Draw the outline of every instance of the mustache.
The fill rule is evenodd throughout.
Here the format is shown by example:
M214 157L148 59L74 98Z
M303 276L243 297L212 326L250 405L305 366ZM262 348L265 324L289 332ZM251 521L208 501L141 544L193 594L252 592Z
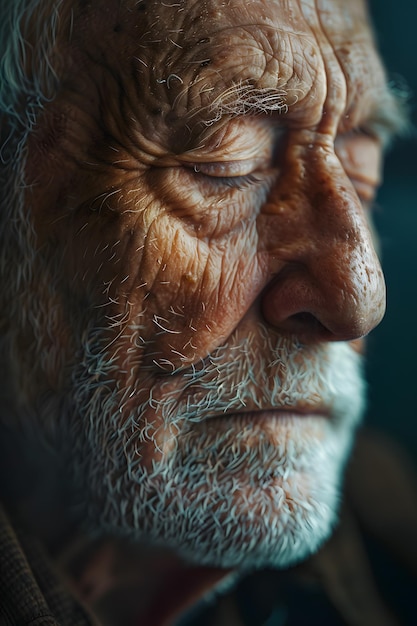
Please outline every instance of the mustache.
M364 396L363 359L348 343L331 343L308 346L302 344L296 338L284 337L270 331L265 325L259 324L255 332L248 333L237 329L227 341L198 363L160 379L157 385L151 385L145 392L150 392L151 396L147 401L150 407L161 414L166 425L179 421L196 422L234 412L254 411L277 408L286 409L317 409L326 408L337 414L341 403L351 400L354 405L355 399Z
M334 428L343 428L350 423L359 421L365 407L365 384L363 374L363 357L348 344L340 342L304 346L295 338L281 336L260 322L253 331L238 327L225 342L200 361L178 372L156 376L148 371L141 380L132 377L130 381L120 384L118 367L100 346L98 331L88 336L82 361L74 373L71 393L66 396L66 408L85 417L84 423L90 423L89 436L103 440L108 437L117 446L129 447L133 441L138 446L152 440L158 448L160 442L175 441L179 434L184 435L195 426L215 418L237 413L254 412L271 409L324 410L329 416Z

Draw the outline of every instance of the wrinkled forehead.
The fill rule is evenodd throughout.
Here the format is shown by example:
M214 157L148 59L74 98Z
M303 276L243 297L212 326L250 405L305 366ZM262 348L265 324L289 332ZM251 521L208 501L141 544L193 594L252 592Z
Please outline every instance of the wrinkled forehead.
M67 67L58 73L62 76L69 71L78 91L85 92L93 85L103 94L109 91L108 83L117 83L120 93L133 111L131 117L149 140L163 136L174 152L185 147L180 143L187 133L190 147L198 140L199 129L226 117L228 113L286 113L285 123L295 128L317 128L325 112L334 129L342 133L361 125L363 120L380 117L381 109L395 109L384 104L389 96L383 69L374 45L365 3L361 0L226 0L94 0L76 4L71 0L67 0L70 10L70 38L64 44ZM264 110L256 110L256 101L261 101ZM85 84L79 87L80 76L84 76ZM382 113L384 120L394 115ZM263 97L257 99L260 89Z
M368 30L368 17L366 3L362 0L284 0L166 0L141 0L128 2L117 2L116 12L123 20L123 14L131 25L146 33L153 34L158 42L173 40L180 34L185 45L193 46L206 37L220 37L235 29L247 29L250 37L253 28L265 34L293 33L295 35L314 37L314 32L321 29L325 30L328 37L336 44ZM109 15L109 11L102 12Z
M335 59L348 83L342 87L346 92L346 113L364 89L384 83L383 73L374 48L365 5L362 0L224 0L148 0L122 2L112 0L108 3L87 3L87 8L79 8L79 20L74 20L74 38L83 40L82 45L90 49L93 56L103 55L121 73L132 77L136 84L146 86L140 93L149 109L175 110L178 116L190 115L191 111L209 106L232 86L250 84L259 89L274 89L285 96L285 106L291 106L293 114L311 119L309 106L318 112L317 101L323 102L329 89L329 79L326 64L329 57Z

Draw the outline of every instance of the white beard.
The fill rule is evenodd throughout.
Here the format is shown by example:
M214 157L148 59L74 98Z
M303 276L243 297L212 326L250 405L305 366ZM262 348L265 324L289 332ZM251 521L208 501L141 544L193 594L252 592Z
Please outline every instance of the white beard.
M120 392L100 390L91 393L91 379L77 379L75 399L84 429L76 433L77 449L74 460L78 481L89 494L89 515L94 525L106 532L120 532L134 539L149 540L169 547L195 563L228 567L286 567L315 551L329 534L337 516L342 474L364 406L364 384L362 374L362 358L346 343L331 343L309 348L272 334L260 326L256 337L235 332L228 342L208 357L198 371L195 367L155 384L149 397L122 421L120 411ZM289 409L298 405L325 406L331 415L288 415L265 418L251 411L273 407ZM161 448L151 467L141 464L141 451L146 446Z

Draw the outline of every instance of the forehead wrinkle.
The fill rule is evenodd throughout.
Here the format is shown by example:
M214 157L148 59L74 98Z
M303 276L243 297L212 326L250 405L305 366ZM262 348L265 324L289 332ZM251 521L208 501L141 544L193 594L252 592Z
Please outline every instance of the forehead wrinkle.
M214 62L208 69L195 76L192 82L177 95L174 105L183 105L181 101L186 93L190 95L190 87L194 92L192 99L199 105L192 108L191 117L207 114L206 124L220 119L224 116L247 114L287 113L288 109L302 100L314 88L317 100L320 80L316 80L318 75L322 75L320 57L314 38L306 33L301 34L305 42L300 41L299 34L281 27L266 28L274 34L268 36L264 25L258 27L251 24L243 27L227 27L213 35L209 46L205 47L204 56L213 58ZM233 30L234 40L233 46L227 45L226 37ZM181 66L185 66L193 61L182 60L178 66L178 74L182 73ZM316 60L316 66L312 60L314 55ZM247 59L247 63L242 62L242 58Z
M171 123L192 120L192 133L196 122L205 123L225 114L230 116L231 110L254 114L267 113L285 113L290 105L292 110L296 108L300 117L311 119L311 110L316 115L317 106L312 100L322 100L322 63L321 55L308 22L303 18L299 24L296 13L288 18L283 7L275 3L266 5L262 2L249 3L243 7L230 3L214 11L215 1L204 4L212 8L203 21L195 22L195 10L184 11L176 24L176 30L164 20L155 21L146 28L146 36L141 45L148 41L152 45L141 50L140 55L143 62L137 70L152 84L152 93L165 103L166 111ZM159 43L171 41L164 48L165 61L160 75L145 77L146 69L161 66L155 61L161 56L161 45L154 44L155 36ZM241 86L247 83L260 90L256 96L255 91L247 92L244 99ZM231 94L237 84L238 100L234 105L230 100ZM304 108L292 106L302 101L310 91L312 96L302 104ZM228 102L225 108L221 92L228 92Z

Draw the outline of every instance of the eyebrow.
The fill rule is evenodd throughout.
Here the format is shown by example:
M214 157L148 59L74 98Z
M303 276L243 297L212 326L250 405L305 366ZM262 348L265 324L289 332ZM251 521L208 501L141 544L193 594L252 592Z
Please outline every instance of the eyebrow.
M382 92L375 96L375 102L364 125L364 128L379 138L384 148L388 148L394 139L405 135L409 131L411 127L408 102L409 96L408 90L404 87L400 88L393 86L395 85L386 84Z
M275 113L287 113L289 107L288 98L288 93L286 90L277 88L257 88L251 84L246 82L242 82L233 85L218 95L208 107L209 118L206 122L207 126L219 120L226 115L232 117L243 115L255 115Z
M207 111L209 115L205 123L208 126L220 120L225 116L234 117L245 115L258 115L275 113L286 114L292 104L297 102L297 95L293 95L293 102L289 102L289 93L285 89L275 88L257 88L250 84L242 82L233 85L217 96L209 106ZM404 87L400 88L385 83L379 94L374 94L374 104L371 108L367 118L362 125L365 130L374 135L380 140L383 148L388 148L394 139L405 135L411 128L408 106L409 91Z

